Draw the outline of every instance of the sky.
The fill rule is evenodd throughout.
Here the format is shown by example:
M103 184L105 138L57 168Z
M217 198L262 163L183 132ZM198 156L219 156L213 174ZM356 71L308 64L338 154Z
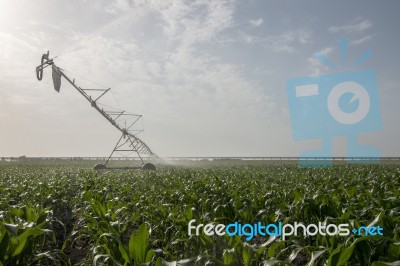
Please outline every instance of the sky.
M379 148L383 156L400 156L400 103L400 68L399 1L372 1L368 0L336 1L307 0L303 1L226 0L204 1L156 0L152 1L112 0L75 0L71 1L51 0L24 1L20 0L0 0L0 156L107 156L121 135L71 86L63 79L60 94L53 89L50 68L45 69L43 81L36 80L35 70L43 53L49 51L56 65L60 67L83 88L111 88L112 93L103 99L113 106L142 115L144 119L136 125L145 131L139 135L159 156L298 156L301 151L321 146L320 139L298 141L293 139L286 86L286 81L292 78L323 75L343 71L370 69L376 70L382 125L381 131L358 134L359 141ZM374 55L356 69L349 64L333 70L316 60L315 53L320 52L335 62L340 62L338 40L348 39L348 62L353 61L369 48ZM334 156L346 156L346 136L336 136L332 138Z

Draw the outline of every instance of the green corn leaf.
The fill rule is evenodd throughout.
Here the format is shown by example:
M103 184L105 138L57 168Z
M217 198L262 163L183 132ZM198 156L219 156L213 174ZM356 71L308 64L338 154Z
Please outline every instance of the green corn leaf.
M353 255L354 249L358 243L366 240L373 239L378 239L382 237L374 236L362 236L364 237L357 238L349 247L341 249L342 245L335 249L335 250L331 255L328 262L328 266L339 265L343 265L348 262L348 261L351 257Z
M4 257L7 252L8 247L9 245L10 237L9 235L3 227L2 237L0 243L0 259Z
M298 248L295 248L289 256L289 260L290 262L296 259L297 256L299 252L300 252L305 248L301 247L296 247Z
M223 255L223 264L224 266L228 266L235 265L235 258L233 254L234 253L234 249L229 249L231 250L224 250Z
M246 243L243 247L243 257L244 265L246 266L250 266L254 255L256 251L255 249Z
M193 216L192 208L191 207L187 207L186 210L186 216L187 220L191 220Z
M101 265L103 264L99 263L98 265L97 261L100 259L106 258L105 259L111 258L110 257L110 255L104 254L98 254L100 255L96 255L93 260L93 264L94 266Z
M249 246L247 245L246 244L243 248L243 261L245 266L249 266L251 262L251 251L249 250Z
M377 261L379 262L374 262L370 265L373 266L400 266L400 261L388 262L383 262Z
M385 211L381 211L375 218L367 227L370 228L368 227L374 226L383 219L384 215L385 215Z
M273 258L267 260L265 260L263 265L266 266L271 266L275 265L279 263L281 263L281 261Z
M124 245L121 243L119 243L119 250L122 256L126 262L131 263L131 260L128 254L128 252Z
M137 235L133 234L132 234L130 239L129 242L129 251L130 257L134 259L135 265L140 265L145 262L146 257L146 253L148 246L149 233L148 229L147 224L143 223L139 228L139 231Z
M18 226L14 224L10 224L4 223L5 228L11 233L14 235L17 235L17 232Z
M25 247L26 245L26 243L29 237L37 236L42 234L45 232L41 229L37 228L27 228L23 233L16 237L12 239L13 246L11 255L14 256L15 256L21 253Z
M154 257L155 254L154 249L153 251L152 249L148 251L146 255L145 262L146 263L148 263L152 261Z
M316 265L317 259L327 251L325 248L324 250L316 251L312 252L311 257L311 259L307 265L307 266L311 266Z
M163 262L161 258L158 258L156 261L155 266L163 266Z
M328 260L328 266L333 266L337 265L338 261L340 257L340 253L343 247L343 244L342 244L338 246L331 254Z
M355 241L350 247L343 249L340 253L339 259L338 260L337 265L343 265L348 262L348 261L351 257L352 256L355 245Z
M388 254L389 258L394 259L400 259L400 242L397 242L389 245Z
M277 249L280 247L284 246L285 245L285 241L279 241L281 242L276 242L271 245L268 249L268 256L270 257L274 257Z

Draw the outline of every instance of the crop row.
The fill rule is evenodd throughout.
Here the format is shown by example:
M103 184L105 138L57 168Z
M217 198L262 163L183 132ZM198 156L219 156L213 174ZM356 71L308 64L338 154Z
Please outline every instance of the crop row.
M140 265L144 264L167 265L285 265L400 265L400 167L393 165L380 166L366 165L346 165L317 169L302 169L292 165L248 165L198 168L165 166L155 172L137 171L110 171L96 172L78 165L67 166L5 163L0 166L0 265ZM362 225L380 225L384 230L384 236L290 236L284 240L279 237L256 237L249 241L242 236L228 236L188 235L188 222L193 219L198 223L228 224L237 221L241 223L275 223L279 221L286 223L301 222L305 224L324 222L339 224L348 223L355 227Z

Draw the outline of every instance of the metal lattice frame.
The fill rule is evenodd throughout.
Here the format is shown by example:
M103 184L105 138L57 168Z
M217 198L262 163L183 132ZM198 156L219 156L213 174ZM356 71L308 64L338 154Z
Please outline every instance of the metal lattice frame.
M49 52L46 54L42 54L41 64L36 67L36 75L38 80L41 81L43 77L43 69L49 66L52 66L53 72L53 82L56 90L59 91L61 83L61 77L68 81L84 98L90 102L91 106L95 109L116 128L122 133L122 134L110 155L103 166L105 167L114 153L136 153L144 165L143 156L158 158L157 155L152 152L148 145L144 142L136 135L142 131L132 130L133 125L143 116L112 108L114 110L105 110L99 106L98 100L111 90L109 89L84 89L80 87L64 73L62 69L56 66L52 59L49 58ZM127 117L133 119L133 122L128 125L122 125L117 121L122 117ZM86 92L95 91L100 92L100 95L94 99Z

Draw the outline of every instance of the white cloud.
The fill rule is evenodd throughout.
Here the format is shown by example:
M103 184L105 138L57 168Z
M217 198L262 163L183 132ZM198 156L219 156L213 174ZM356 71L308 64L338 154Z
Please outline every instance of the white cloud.
M249 20L249 22L252 26L257 27L258 27L263 24L263 18L258 18L260 19L253 20Z
M161 14L163 21L162 25L164 33L170 38L175 40L179 39L182 45L189 45L200 42L209 41L218 34L230 27L233 23L233 14L235 7L234 1L230 0L224 0L222 1L202 1L194 2L174 1L172 5L166 6L157 2L153 3L153 6L159 8L157 11Z
M310 57L309 56L308 61L310 65L311 75L320 75L328 71L329 69L330 68L323 64L322 64L314 55ZM325 47L319 52L322 54L329 58L329 57L335 50L335 48L333 47Z
M351 23L341 26L330 26L328 30L333 33L339 32L350 33L356 33L363 32L373 26L373 23L369 20L366 19L364 20L357 19Z
M360 38L356 40L351 41L350 44L350 45L354 45L355 46L360 45L365 42L373 38L376 35L367 35L369 36L365 36Z
M131 5L131 1L127 0L115 0L110 2L112 3L106 6L105 7L105 11L109 13L114 14L123 13L130 10Z
M0 38L2 45L2 49L0 49L0 58L5 59L11 59L14 55L18 54L18 51L23 52L33 52L37 51L37 49L34 44L30 43L30 40L33 35L24 34L26 35L24 36L30 38L28 39L21 38L9 33L0 32Z
M313 55L314 56L309 57L308 60L310 67L311 75L320 75L329 71L330 69L329 67L322 63ZM338 48L333 46L329 46L324 48L319 52L335 63L335 58L333 54L338 50ZM349 46L355 46L360 45L365 42L366 42L374 37L376 35L368 35L355 40L350 41ZM334 54L338 57L339 55Z
M63 52L54 62L69 71L68 75L84 88L96 88L100 85L81 79L87 78L111 88L116 100L110 99L110 105L144 115L148 144L160 155L262 155L293 154L293 146L287 145L290 135L287 105L282 81L304 67L297 60L302 56L299 51L309 53L325 41L318 25L283 18L271 9L259 10L258 5L249 5L242 9L239 0L208 1L204 0L90 0L65 3L44 0L43 4L34 4L25 9L17 5L14 12L0 18L6 22L0 30L0 92L2 135L0 143L4 155L107 155L119 135L78 93L63 80L61 92L57 93L53 90L50 68L46 68L43 82L37 82L34 71L42 53L50 50L51 57ZM359 18L348 23L341 21L343 14L332 18L337 20L328 32L341 34L360 33L351 38L351 45L363 44L374 37L366 35L373 26L371 21ZM312 56L309 70L318 75L328 69ZM259 32L265 21L257 15L262 11L275 23L274 27ZM331 57L335 48L327 47L321 53ZM393 32L380 32L383 39ZM75 10L85 10L85 16ZM310 30L303 25L316 26ZM324 19L318 15L313 21ZM322 38L312 38L321 33ZM272 74L265 69L275 69Z
M162 147L156 147L156 152L165 153L182 140L187 138L184 128L192 128L192 138L200 138L204 135L203 128L219 127L222 135L223 129L237 126L238 119L264 117L272 111L274 104L273 99L267 95L267 89L244 75L240 66L226 62L211 50L202 50L201 45L215 43L222 35L229 39L233 38L226 31L233 26L233 16L235 9L235 2L228 1L199 1L195 2L173 1L168 5L163 1L156 1L138 6L122 15L115 21L107 24L87 38L78 32L70 33L81 44L70 49L66 55L56 59L60 66L103 84L111 86L119 103L124 109L145 115L146 124L153 130L163 131L183 129L169 137L169 143L164 143ZM126 36L117 40L111 37L114 29L118 29L119 34ZM229 134L237 136L245 133L243 128ZM77 76L70 74L81 84L82 80ZM65 88L62 93L70 93ZM296 36L298 43L301 36ZM82 84L88 86L95 86L92 84ZM149 132L147 136L156 134Z
M265 37L261 37L254 35L247 34L242 32L239 34L239 38L244 42L248 44L258 44L264 46L268 50L274 53L293 53L298 49L296 49L298 45L303 45L311 42L311 38L312 34L310 30L304 29L298 29L286 31L276 35L270 35Z
M40 25L40 23L36 21L32 20L29 20L28 23L32 25L36 25L34 26L39 25Z

